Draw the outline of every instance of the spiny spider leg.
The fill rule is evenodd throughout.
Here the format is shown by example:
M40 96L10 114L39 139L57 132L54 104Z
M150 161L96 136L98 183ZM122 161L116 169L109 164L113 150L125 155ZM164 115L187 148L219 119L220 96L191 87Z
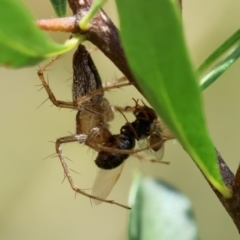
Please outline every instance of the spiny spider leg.
M125 77L122 77L115 82L108 85L99 89L98 89L83 97L79 98L76 100L72 102L68 102L59 100L57 100L51 89L44 76L44 71L58 59L58 56L50 61L42 68L38 70L38 74L39 78L41 81L43 86L48 94L50 100L54 105L58 107L63 108L77 109L78 106L98 95L106 91L110 91L109 90L123 87L131 85L131 83L130 82L124 83L120 83L126 80ZM88 110L87 107L86 110Z
M96 90L89 94L81 98L79 98L76 100L74 102L75 105L80 105L88 100L92 99L95 96L106 91L108 91L112 89L115 89L131 85L131 83L130 82L118 84L117 85L115 81L114 83L109 84L109 85ZM121 77L120 79L122 79ZM117 81L118 83L118 80Z
M44 76L44 71L60 57L56 57L50 61L42 68L38 70L38 74L39 78L41 81L43 86L48 94L50 101L56 106L61 108L65 108L76 109L76 107L73 102L69 102L57 100L49 86L49 85L46 80Z
M76 134L78 135L73 135L64 137L57 139L56 144L56 152L58 153L62 166L64 170L65 175L67 178L69 182L72 189L77 193L79 193L91 199L93 199L111 204L113 204L127 209L131 209L129 207L122 204L118 203L113 200L109 200L103 199L99 197L89 194L78 188L74 182L70 173L70 170L65 160L64 155L62 151L61 144L65 143L74 142L85 142L87 138L87 135L85 134Z
M96 150L97 151L102 151L118 153L123 154L135 154L149 149L159 145L160 142L158 142L148 146L144 148L133 150L126 150L109 147L102 146L101 144L98 144L94 142L94 138L97 136L100 129L96 127L97 128L93 128L91 133L88 136L85 141L85 144L91 148ZM161 141L162 142L164 142L168 140L167 138Z
M88 139L86 139L85 144L94 149L97 151L102 151L118 153L123 154L133 154L141 152L152 148L159 145L160 142L156 143L152 145L150 145L144 148L133 150L124 150L115 148L107 147L103 146L99 144L95 144L94 142L88 141Z

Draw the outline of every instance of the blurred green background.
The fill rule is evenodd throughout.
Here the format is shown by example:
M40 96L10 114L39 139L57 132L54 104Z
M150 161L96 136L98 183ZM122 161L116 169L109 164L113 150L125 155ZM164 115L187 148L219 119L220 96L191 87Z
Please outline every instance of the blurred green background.
M122 240L127 239L126 235L128 211L124 209L104 203L99 206L92 205L89 199L80 195L76 198L67 181L63 182L63 171L58 158L51 158L43 159L55 151L53 142L56 138L68 135L75 130L75 112L64 109L59 110L48 101L36 109L47 97L45 91L38 91L41 87L36 85L40 84L37 75L38 66L17 70L0 68L0 112L1 116L0 133L0 177L0 239L7 240L17 239L22 240L30 239L39 240L87 239ZM172 162L169 166L152 164L140 161L134 158L128 160L120 179L109 198L127 204L128 194L134 170L139 169L144 175L162 178L177 187L191 199L195 211L201 239L239 239L239 235L232 221L215 196L197 168L178 143L168 142L165 145L165 155L164 160ZM225 1L221 0L183 1L183 18L186 35L192 58L196 67L219 45L234 32L239 28L240 1L236 0ZM209 130L214 143L234 173L239 165L239 150L240 134L238 134L240 115L238 108L240 104L239 90L240 84L238 75L240 63L236 62L215 84L205 91L203 96L206 115ZM74 162L69 162L69 166L80 174L73 174L78 187L86 189L91 189L97 169L93 162L96 156L93 151L76 143L64 145L64 154ZM68 53L47 70L47 76L51 87L59 100L71 100L72 53ZM104 82L114 80L122 75L99 50L92 54ZM142 98L132 86L105 94L112 104L124 106L133 104L132 98ZM41 1L25 0L24 2L38 19L55 17L55 15L49 1ZM125 121L121 115L116 112L116 117L112 124L112 131L117 133ZM117 23L114 1L108 1L105 8L110 17ZM57 41L62 42L69 35L57 33L50 35ZM88 42L86 45L89 49L93 46Z

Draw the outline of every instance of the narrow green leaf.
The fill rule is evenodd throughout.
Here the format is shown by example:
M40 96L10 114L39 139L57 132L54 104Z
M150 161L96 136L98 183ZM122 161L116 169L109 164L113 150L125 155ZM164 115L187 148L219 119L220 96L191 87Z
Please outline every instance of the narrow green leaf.
M79 36L77 36L64 45L61 45L53 42L48 38L46 34L39 29L34 23L34 19L31 15L19 0L1 0L0 5L0 63L12 67L20 67L34 65L42 60L68 51L77 45L79 41Z
M207 132L204 119L199 87L196 80L196 75L193 70L186 48L182 32L181 19L177 6L173 0L154 0L150 1L124 0L116 0L119 13L122 42L130 65L135 75L139 81L140 86L148 100L171 130L211 183L225 196L230 196L230 190L223 184L216 161L216 153Z
M217 60L225 53L237 43L240 39L240 30L238 30L222 44L200 65L198 69L198 73L201 74L208 68Z
M66 15L67 0L50 0L51 3L54 9L56 14L58 15L56 16L62 17Z
M200 82L200 87L203 91L204 90L208 87L220 77L240 56L240 45L232 52L231 52L226 56L224 60L223 60L215 66L214 66L212 70L211 70L202 77L201 78L199 84Z
M219 46L206 60L202 63L198 69L198 75L202 75L204 71L205 71L217 61L225 54L224 60L222 60L214 66L207 72L201 77L199 82L201 91L202 90L204 90L208 87L220 77L240 56L240 46L239 42L240 38L240 30L238 30Z
M198 233L192 208L190 201L185 196L172 186L163 181L147 178L143 179L138 176L134 182L130 193L131 203L131 208L128 229L129 240L172 240L199 240Z

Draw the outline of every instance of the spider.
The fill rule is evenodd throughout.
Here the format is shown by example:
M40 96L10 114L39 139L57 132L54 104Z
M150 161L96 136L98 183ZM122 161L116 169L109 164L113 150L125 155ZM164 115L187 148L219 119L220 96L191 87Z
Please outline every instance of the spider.
M101 79L89 53L84 46L80 44L74 54L73 59L73 74L72 95L73 101L69 102L57 100L44 77L44 72L57 58L53 59L42 68L38 70L38 75L46 91L51 102L57 107L73 109L77 111L76 118L76 134L64 137L58 138L55 143L56 151L60 159L65 175L69 182L72 189L76 192L86 196L92 199L95 199L104 202L115 204L127 208L126 206L110 200L106 200L89 194L77 187L73 180L63 154L61 144L65 143L74 142L84 143L90 147L90 143L94 138L94 144L101 144L111 135L108 122L114 118L113 110L108 101L103 95L104 91L114 88L130 85L130 83L123 83L118 85L114 84L103 88ZM119 82L123 80L121 78Z
M131 83L120 83L125 80L122 78L115 83L106 87L102 86L101 79L88 51L80 44L74 54L73 59L73 67L72 102L61 101L56 99L44 77L44 72L57 58L52 60L38 71L38 75L46 91L51 102L56 106L62 108L69 108L77 111L76 118L76 134L64 137L58 138L55 144L56 150L64 170L64 173L69 182L72 189L76 192L95 200L95 203L105 202L117 205L129 209L129 207L116 202L112 200L105 200L120 176L123 166L123 162L130 154L149 149L148 144L140 146L144 149L134 150L135 145L135 140L141 140L145 141L149 136L149 143L152 144L152 151L159 152L163 149L163 142L168 138L162 138L155 111L144 104L141 107L136 100L136 107L124 109L127 111L132 111L137 120L131 123L127 122L121 129L119 134L114 135L110 132L108 122L112 121L114 117L113 109L108 101L104 96L104 91L114 88L118 88L129 85ZM73 180L63 154L61 144L71 142L75 142L84 143L91 148L99 152L95 163L101 170L95 180L93 188L93 195L89 194L77 187ZM160 153L156 160L161 160Z

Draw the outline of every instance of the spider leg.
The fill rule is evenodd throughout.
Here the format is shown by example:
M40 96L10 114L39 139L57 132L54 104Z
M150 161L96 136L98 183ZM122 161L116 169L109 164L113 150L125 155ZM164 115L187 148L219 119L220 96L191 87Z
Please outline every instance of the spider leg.
M78 135L73 135L64 137L57 139L56 144L56 151L58 155L62 165L64 172L65 175L69 182L71 187L74 191L92 199L112 204L128 209L130 209L129 207L116 202L112 200L107 200L87 193L76 186L70 173L70 170L65 160L65 159L61 146L61 144L65 143L74 142L85 142L88 136L85 134L76 134Z
M42 69L41 67L38 71L38 76L42 83L42 84L46 91L51 102L56 106L61 108L65 108L76 109L77 107L73 102L69 102L58 100L56 98L51 89L44 76L44 72L51 64L59 58L57 57L48 62Z
M79 98L76 100L74 102L75 105L80 105L87 101L91 99L95 96L101 94L106 91L108 91L112 89L116 89L127 86L131 85L131 83L130 82L122 83L121 82L125 81L125 78L123 77L117 80L117 81L107 85L107 86L100 88L83 97Z

